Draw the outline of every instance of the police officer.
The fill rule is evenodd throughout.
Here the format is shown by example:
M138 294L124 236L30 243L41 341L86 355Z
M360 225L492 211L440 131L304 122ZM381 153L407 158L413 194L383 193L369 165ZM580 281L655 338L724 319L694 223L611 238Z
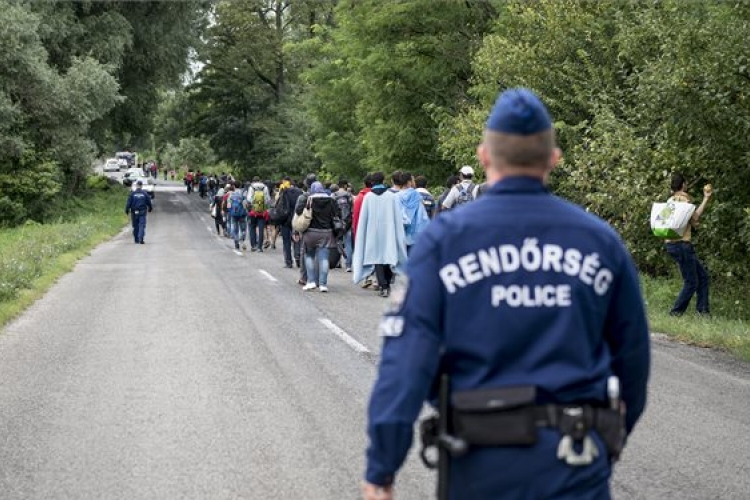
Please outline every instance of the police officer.
M650 362L649 334L636 269L622 241L610 226L581 208L552 195L545 186L548 176L560 159L549 112L535 94L525 89L511 89L500 95L488 119L477 155L486 172L488 189L480 199L436 218L415 246L407 266L408 287L383 318L380 328L384 339L378 376L369 403L367 464L363 492L365 500L392 498L395 477L412 443L413 426L425 400L432 400L434 383L439 373L449 375L453 418L461 411L487 411L489 421L503 414L521 426L489 425L489 436L475 418L461 423L469 447L465 454L450 459L450 499L606 499L610 497L608 481L617 446L634 427L645 406ZM618 425L600 426L598 417L613 414ZM515 405L515 416L502 410ZM486 394L506 394L488 399ZM608 427L610 440L603 439Z
M131 215L133 230L134 242L137 244L145 244L144 240L146 223L146 213L152 211L152 202L149 194L143 191L142 186L142 181L138 180L136 183L136 189L129 194L125 209L125 213Z

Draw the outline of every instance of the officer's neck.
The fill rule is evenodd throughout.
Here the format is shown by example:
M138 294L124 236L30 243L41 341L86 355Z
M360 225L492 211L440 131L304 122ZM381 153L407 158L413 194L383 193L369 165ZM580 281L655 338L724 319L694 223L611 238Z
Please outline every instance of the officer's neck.
M491 167L486 170L487 182L490 186L505 179L515 177L523 177L535 179L547 184L549 173L549 171L545 169L530 167L522 167L504 166L499 168Z

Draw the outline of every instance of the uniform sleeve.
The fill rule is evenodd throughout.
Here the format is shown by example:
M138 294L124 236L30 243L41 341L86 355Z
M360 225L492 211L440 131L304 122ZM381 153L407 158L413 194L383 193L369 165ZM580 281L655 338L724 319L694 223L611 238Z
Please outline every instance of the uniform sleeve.
M150 195L146 194L145 199L149 210L150 212L153 208L152 200Z
M378 377L371 395L368 412L368 434L370 442L367 452L366 480L372 484L383 485L392 484L412 444L414 424L428 395L437 373L442 342L442 313L443 289L438 276L438 255L436 242L426 234L415 247L409 266L409 287L403 304L393 312L384 316L381 325L381 333L385 338L382 349Z
M630 433L644 410L647 396L647 386L650 370L650 344L649 329L635 265L627 254L622 265L619 279L615 284L612 300L605 327L605 335L610 348L612 358L611 365L612 372L620 379L622 399L626 406L626 422L627 432Z

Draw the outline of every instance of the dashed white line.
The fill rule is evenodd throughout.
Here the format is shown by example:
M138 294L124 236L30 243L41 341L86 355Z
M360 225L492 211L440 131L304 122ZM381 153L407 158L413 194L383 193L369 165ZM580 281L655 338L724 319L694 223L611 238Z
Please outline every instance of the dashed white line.
M273 282L278 282L278 280L276 278L266 271L262 269L258 269L259 273L263 274L266 278Z
M339 327L327 318L319 318L320 323L321 323L327 328L335 334L348 345L357 352L362 353L370 353L369 349L360 343Z

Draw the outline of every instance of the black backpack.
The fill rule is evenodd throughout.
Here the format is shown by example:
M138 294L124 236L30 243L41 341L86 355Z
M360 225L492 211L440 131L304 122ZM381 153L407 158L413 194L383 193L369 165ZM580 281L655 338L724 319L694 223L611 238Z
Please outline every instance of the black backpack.
M351 228L352 224L353 200L352 196L349 192L341 193L337 192L332 195L339 208L340 216L344 226L342 231L346 232Z
M272 223L279 225L286 223L287 220L291 211L289 205L287 201L287 191L282 191L279 196L279 198L275 205L269 210L269 218Z

